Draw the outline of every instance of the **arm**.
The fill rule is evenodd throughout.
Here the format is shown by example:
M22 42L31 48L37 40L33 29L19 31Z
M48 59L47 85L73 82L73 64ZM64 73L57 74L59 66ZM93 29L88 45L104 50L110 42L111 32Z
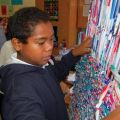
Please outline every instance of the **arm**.
M75 64L80 58L81 55L87 54L91 52L90 47L91 49L91 40L93 40L89 37L87 37L81 44L77 46L73 49L72 48L71 52L64 56L63 57L61 60L61 61L57 62L56 61L54 66L55 74L57 76L58 80L64 80L65 78L69 73L69 71Z
M45 111L44 109L42 99L41 101L40 97L36 91L35 86L31 81L32 80L27 78L29 77L22 77L22 75L19 79L18 77L16 81L14 81L14 86L12 92L12 97L9 99L12 101L10 101L12 105L11 106L10 111L8 111L8 112L10 116L10 120L48 120L45 117Z

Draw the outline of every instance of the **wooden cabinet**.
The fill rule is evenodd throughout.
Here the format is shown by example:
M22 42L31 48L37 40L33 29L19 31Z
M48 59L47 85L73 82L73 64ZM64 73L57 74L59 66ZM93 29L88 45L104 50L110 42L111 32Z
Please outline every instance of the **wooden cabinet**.
M76 42L77 34L77 27L76 25L77 19L76 15L77 17L77 0L59 0L59 12L60 10L59 15L59 34L58 36L61 43L63 39L64 40L65 40L67 44L67 47L69 47L73 46Z
M90 3L89 2L85 2L85 0L78 0L78 16L77 21L78 19L77 23L77 27L80 28L86 28L87 27L88 17L88 13L90 5Z
M35 6L40 9L43 10L44 10L44 0L35 0Z

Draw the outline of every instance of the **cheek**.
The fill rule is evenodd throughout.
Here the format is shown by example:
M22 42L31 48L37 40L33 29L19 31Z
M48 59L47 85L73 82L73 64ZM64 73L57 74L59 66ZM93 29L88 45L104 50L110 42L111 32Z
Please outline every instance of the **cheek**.
M40 58L40 57L44 56L44 50L45 49L41 48L37 47L39 48L34 48L30 50L29 54L30 54L36 58Z
M44 50L43 49L43 48L38 47L40 46L34 45L31 45L23 47L22 52L21 50L22 54L29 56L37 57L38 55L38 58L40 54L41 56Z
M37 48L33 48L33 51L30 52L32 53L32 57L33 57L33 59L36 59L36 60L42 60L44 58L45 55L45 50L44 50L44 47L37 47ZM34 52L33 52L34 51Z

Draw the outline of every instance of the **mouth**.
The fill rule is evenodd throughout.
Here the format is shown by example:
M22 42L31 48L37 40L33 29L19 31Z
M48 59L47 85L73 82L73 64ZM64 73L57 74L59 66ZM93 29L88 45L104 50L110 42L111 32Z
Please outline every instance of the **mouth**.
M51 55L49 56L44 57L44 61L49 61L50 58L51 60Z

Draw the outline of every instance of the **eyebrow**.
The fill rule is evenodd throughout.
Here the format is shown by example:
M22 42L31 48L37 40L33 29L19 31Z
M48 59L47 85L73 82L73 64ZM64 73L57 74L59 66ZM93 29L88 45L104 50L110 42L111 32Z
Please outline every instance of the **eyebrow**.
M49 38L46 37L40 37L36 38L36 40L45 40ZM54 37L54 35L53 33L50 37L50 38L53 37Z
M36 38L36 40L46 40L48 38L44 37L38 37L40 38Z

